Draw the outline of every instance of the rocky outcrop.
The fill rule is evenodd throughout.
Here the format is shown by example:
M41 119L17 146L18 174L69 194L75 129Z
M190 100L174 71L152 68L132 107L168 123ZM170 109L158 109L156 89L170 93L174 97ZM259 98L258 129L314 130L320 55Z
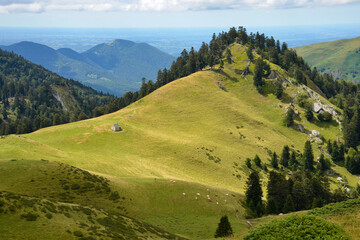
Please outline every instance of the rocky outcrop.
M53 90L52 93L53 97L61 104L63 110L66 111L67 109L63 102L63 101L60 96L57 92Z

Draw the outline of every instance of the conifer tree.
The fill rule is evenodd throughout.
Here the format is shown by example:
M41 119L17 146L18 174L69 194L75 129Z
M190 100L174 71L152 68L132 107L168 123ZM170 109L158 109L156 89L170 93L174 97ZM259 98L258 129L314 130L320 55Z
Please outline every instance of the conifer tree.
M310 141L306 141L304 151L304 156L303 154L304 160L304 168L311 171L314 170L314 165L313 167L314 161L314 156L312 151L312 147Z
M305 208L307 204L307 199L304 187L300 181L295 181L292 190L292 197L295 209L297 211L305 209Z
M280 164L284 166L284 167L288 167L290 158L290 153L289 149L290 150L288 146L286 144L283 148L282 155L281 154Z
M252 45L251 45L247 48L246 53L250 62L252 62L254 59L253 52L252 54L253 49Z
M292 166L296 165L297 163L295 152L296 151L292 151L291 155L290 156L289 165Z
M254 171L249 175L249 176L246 183L246 194L245 192L246 198L246 203L249 205L250 202L253 202L254 206L257 206L259 203L262 204L262 198L263 194L262 190L259 176L258 172Z
M246 160L246 166L251 169L251 160L252 159L248 158Z
M286 200L283 210L284 213L287 213L295 211L294 203L291 195L289 194L286 199Z
M332 144L330 138L327 143L327 150L330 155L332 152Z
M254 158L255 165L259 167L261 167L261 160L257 154L256 154Z
M267 189L267 195L268 203L270 199L274 199L276 203L278 211L282 211L286 200L286 198L289 193L289 189L288 182L283 174L275 172L276 171L270 171L269 174L269 179Z
M259 90L264 84L263 77L264 76L263 61L261 58L258 58L255 62L254 76L253 78L255 87Z
M273 168L277 169L278 167L278 158L276 152L273 152L273 153L270 164L271 164Z
M226 52L226 56L228 64L231 64L232 62L232 54L230 48L227 48Z
M221 217L220 221L218 225L218 227L215 234L215 238L231 236L233 233L232 228L227 216L226 215L222 217Z
M266 207L266 213L269 214L277 214L278 212L277 206L275 201L274 198L271 197L269 198L268 199Z
M292 126L294 122L294 110L291 108L290 107L286 113L285 124L288 127Z

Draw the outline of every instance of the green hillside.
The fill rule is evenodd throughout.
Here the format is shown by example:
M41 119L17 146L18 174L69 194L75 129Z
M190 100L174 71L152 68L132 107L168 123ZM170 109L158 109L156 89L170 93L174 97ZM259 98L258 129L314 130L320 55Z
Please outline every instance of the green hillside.
M360 74L359 70L360 62L360 37L356 38L339 40L330 42L318 43L309 45L295 48L296 52L301 56L312 66L316 67L319 71L333 74L336 78L340 79L342 78L346 80L353 81L359 83L360 81Z
M108 43L100 44L88 50L83 53L79 53L69 48L64 48L56 50L41 44L30 42L22 42L7 46L0 46L1 49L18 54L31 61L57 73L62 76L79 81L100 91L120 96L129 91L134 91L139 89L141 85L141 78L144 77L148 79L156 80L158 70L170 66L172 62L175 58L145 43L137 43L125 40L115 40Z
M279 154L285 144L299 153L303 151L304 143L309 137L308 133L302 133L295 127L300 123L306 130L317 130L326 139L334 139L341 134L339 126L336 122L308 122L304 116L304 109L298 106L296 96L300 93L310 92L325 104L332 106L328 101L305 86L297 84L286 72L272 63L273 78L267 79L263 95L259 94L253 84L252 74L242 76L241 72L248 64L248 60L245 47L235 43L231 48L234 63L225 63L223 71L211 71L207 69L172 82L158 89L142 99L117 112L92 119L43 129L33 133L24 135L10 135L0 139L0 161L7 163L12 159L39 160L44 159L68 164L107 177L114 191L130 200L122 203L127 212L122 213L162 228L172 233L195 239L210 239L213 235L220 217L224 214L228 214L236 235L242 235L247 229L244 213L239 201L242 197L247 176L251 171L245 164L246 158L253 158L257 153L270 170L270 154L275 151ZM286 127L284 123L286 108L292 102L298 114L294 127ZM356 186L358 179L341 167L333 165L333 170L346 177L350 186ZM279 100L275 96L276 83L280 81L284 89L283 99ZM119 132L112 132L109 127L118 122L123 130ZM319 155L319 148L326 148L313 142L315 156ZM266 184L267 174L261 170L261 179ZM8 190L25 194L21 189L7 188ZM332 186L336 186L336 175L332 176ZM254 72L254 64L249 64L250 72ZM104 208L100 203L92 205Z

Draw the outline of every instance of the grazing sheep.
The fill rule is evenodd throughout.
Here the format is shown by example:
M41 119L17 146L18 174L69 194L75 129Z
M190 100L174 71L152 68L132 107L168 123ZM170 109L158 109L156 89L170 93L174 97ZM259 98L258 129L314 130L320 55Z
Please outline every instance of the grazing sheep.
M196 193L197 196L200 196L200 193Z
M184 196L186 196L186 193L184 192L181 194Z
M198 197L195 197L195 200L198 200Z
M217 205L220 203L216 202Z

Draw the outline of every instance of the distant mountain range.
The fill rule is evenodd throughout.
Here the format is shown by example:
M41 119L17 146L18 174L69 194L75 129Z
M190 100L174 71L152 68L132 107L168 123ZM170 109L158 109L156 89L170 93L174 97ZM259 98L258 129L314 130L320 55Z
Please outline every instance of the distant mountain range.
M360 37L350 39L344 39L330 42L318 43L296 48L295 49L299 55L303 57L310 65L316 67L319 71L329 73L333 75L337 79L343 79L352 81L356 82L360 82Z
M141 84L142 76L147 79L156 80L158 70L170 66L175 57L161 51L160 50L145 43L137 43L125 40L115 40L108 43L100 44L82 53L79 53L69 48L63 48L56 50L45 45L39 44L32 42L21 42L8 46L0 46L1 49L18 54L31 61L59 74L59 75L79 81L98 90L119 96L128 91L138 90Z

